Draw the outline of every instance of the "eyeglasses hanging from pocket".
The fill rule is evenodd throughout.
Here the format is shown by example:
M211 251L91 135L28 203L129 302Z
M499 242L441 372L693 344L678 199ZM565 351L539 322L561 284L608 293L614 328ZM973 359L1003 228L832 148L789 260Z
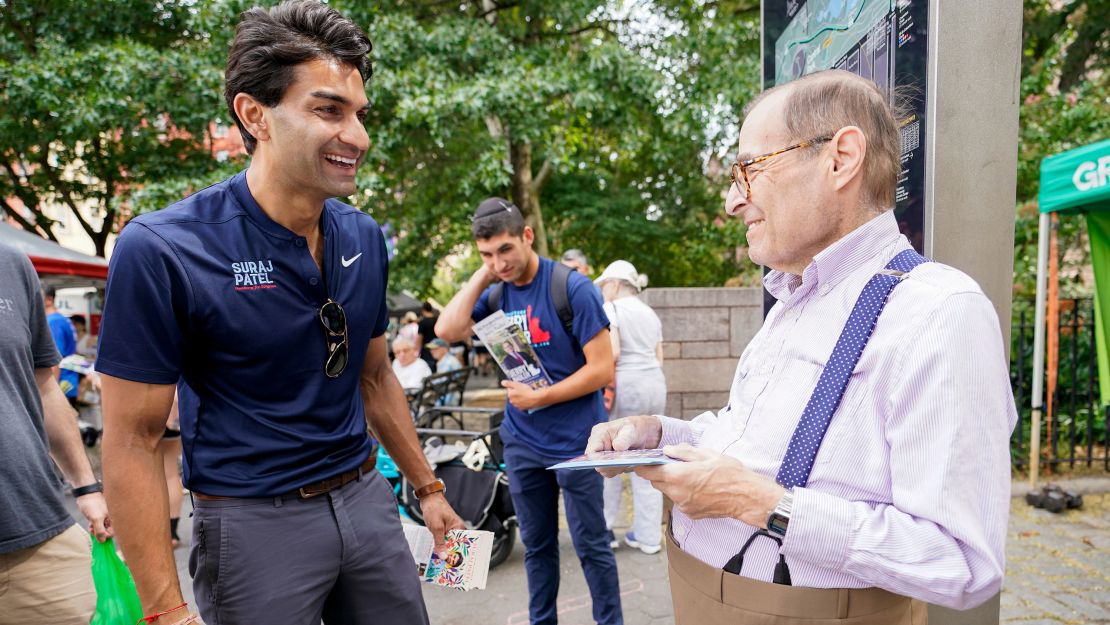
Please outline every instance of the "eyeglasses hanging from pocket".
M729 560L723 568L725 572L740 576L744 561L744 557L750 547L757 537L765 537L773 541L778 545L779 551L778 555L779 560L775 567L773 578L773 583L788 586L792 585L788 566L781 551L782 543L780 538L769 533L765 530L758 530L750 536L738 553Z

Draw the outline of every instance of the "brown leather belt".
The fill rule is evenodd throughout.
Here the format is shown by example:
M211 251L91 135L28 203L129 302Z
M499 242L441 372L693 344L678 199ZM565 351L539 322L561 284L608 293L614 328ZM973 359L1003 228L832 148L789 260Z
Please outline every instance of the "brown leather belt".
M372 454L359 467L335 476L306 485L283 495L283 497L297 497L303 499L307 499L322 495L345 485L372 471L376 465L376 454ZM211 501L238 499L234 497L209 495L193 491L192 495L197 499Z

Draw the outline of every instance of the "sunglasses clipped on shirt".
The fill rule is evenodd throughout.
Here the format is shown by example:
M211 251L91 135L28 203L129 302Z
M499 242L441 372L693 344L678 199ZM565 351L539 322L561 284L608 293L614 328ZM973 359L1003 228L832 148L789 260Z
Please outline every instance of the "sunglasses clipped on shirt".
M325 329L328 354L324 369L326 375L330 378L337 378L345 369L348 363L349 347L346 317L344 310L340 304L330 298L319 309L318 316Z

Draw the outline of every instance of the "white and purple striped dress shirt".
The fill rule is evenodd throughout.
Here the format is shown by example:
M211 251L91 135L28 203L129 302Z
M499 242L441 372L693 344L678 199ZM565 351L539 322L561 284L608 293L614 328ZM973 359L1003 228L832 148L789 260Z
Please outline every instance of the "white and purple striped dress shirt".
M972 607L993 596L1001 587L1010 493L1009 437L1017 419L997 315L988 299L970 276L933 261L919 266L894 289L829 426L806 487L795 490L790 526L782 548L796 586L824 588L875 587L957 609ZM812 391L855 302L869 278L910 243L899 232L893 213L886 211L819 253L800 276L771 271L764 283L778 301L740 359L725 409L686 421L664 417L662 445L684 442L735 457L753 470L773 479ZM723 567L756 529L738 520L723 518L692 520L675 508L672 526L676 541L687 552L714 567ZM742 575L770 582L779 551L773 541L761 537L749 548Z

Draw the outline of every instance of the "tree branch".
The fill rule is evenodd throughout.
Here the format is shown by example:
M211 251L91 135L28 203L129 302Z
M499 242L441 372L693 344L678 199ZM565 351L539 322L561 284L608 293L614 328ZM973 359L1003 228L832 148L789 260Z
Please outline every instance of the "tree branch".
M0 204L6 213L22 227L25 231L33 233L56 242L57 240L52 231L48 228L42 229L46 232L44 234L37 225L23 217L15 207L11 206L9 202L4 198L0 198Z
M496 2L492 2L492 8L487 9L475 15L475 19L484 19L488 16L503 10L519 6L520 2L512 2L504 4L497 4Z
M11 29L16 33L24 47L31 56L35 56L37 49L35 43L33 22L31 25L31 32L26 31L19 22L18 18L14 14L16 1L9 0L3 4L5 20ZM37 11L32 8L32 15Z
M20 175L16 173L12 164L13 159L9 159L6 153L3 159L0 159L8 176L12 181L14 187L13 192L26 207L34 213L40 213L38 199L33 192L28 189L20 178Z
M425 2L419 2L412 5L412 11L415 15L416 20L421 21L436 17L442 14L441 8L445 8L450 11L455 12L462 2L458 0L432 0ZM492 8L484 8L481 2L471 2L476 8L475 18L481 19L502 10L518 6L519 2L503 4L492 3Z
M513 39L518 43L522 44L535 43L542 39L551 38L561 38L572 37L587 32L597 30L601 30L609 35L614 36L617 34L608 29L613 25L627 23L631 21L630 19L615 19L613 20L604 20L588 24L574 29L563 31L542 31L531 33L522 39Z
M1095 7L1088 2L1086 8L1087 14L1081 23L1076 26L1077 36L1067 48L1061 66L1059 88L1061 92L1070 91L1077 83L1081 82L1087 70L1088 63L1092 56L1098 54L1102 42L1107 34L1108 29L1105 21L1110 15L1110 8ZM1102 8L1102 14L1098 14L1099 8ZM1090 14L1096 12L1095 16Z
M753 13L757 16L760 9L760 2L757 1L737 6L731 8L731 16L741 16ZM727 8L720 6L723 4L718 0L711 0L702 5L698 10L704 11L710 8Z
M117 185L117 176L120 172L112 166L111 160L107 159L106 166L101 168L105 189L103 195L104 216L101 228L93 238L97 254L103 257L107 238L112 231L117 211L112 206L112 200L115 196ZM97 137L95 141L96 152L99 158L103 156L104 146L101 138Z
M39 163L47 177L57 190L62 197L63 201L70 209L83 229L89 237L95 240L97 232L91 226L83 216L72 197L72 191L68 184L59 177L54 169L50 167L48 159L48 153L44 148L40 153Z
M550 158L546 158L539 171L534 178L532 182L532 192L537 195L538 195L554 171Z

